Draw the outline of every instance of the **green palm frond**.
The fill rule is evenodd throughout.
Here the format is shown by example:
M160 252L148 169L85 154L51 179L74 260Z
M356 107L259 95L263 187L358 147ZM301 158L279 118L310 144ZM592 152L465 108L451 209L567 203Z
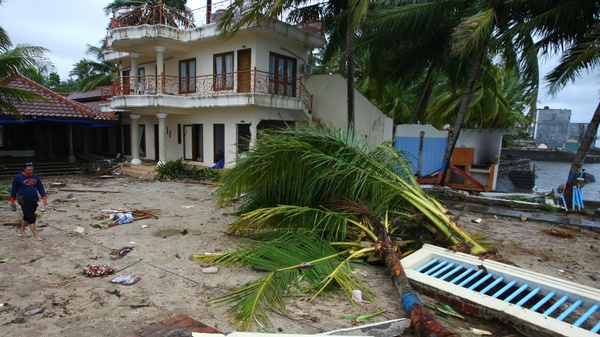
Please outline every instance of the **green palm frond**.
M371 148L349 136L344 131L312 127L300 127L296 129L261 135L254 150L233 168L224 174L223 184L216 192L217 202L221 205L244 195L245 204L241 208L242 213L257 211L246 220L251 230L273 226L274 219L285 228L291 228L284 219L285 207L272 209L277 206L290 205L298 206L286 208L296 222L300 213L324 216L318 209L331 205L332 201L353 200L368 204L374 218L383 218L388 211L400 209L408 213L408 209L424 214L454 245L465 241L473 246L473 254L485 251L455 224L446 214L446 209L423 191L410 172L401 154L387 144ZM333 224L330 217L312 222ZM354 214L355 222L362 221L360 214ZM243 230L244 220L236 230ZM304 223L301 228L315 228ZM298 207L314 208L309 212ZM305 176L309 179L298 179Z
M253 235L265 231L271 231L275 229L279 232L283 233L293 231L311 231L324 238L330 241L338 241L347 239L349 233L361 231L372 240L375 241L376 237L371 228L361 223L356 219L354 214L337 210L331 210L323 207L315 208L291 205L280 205L274 207L258 209L244 214L235 222L229 226L230 232L243 235ZM354 226L355 230L350 230L347 226Z
M2 87L0 83L0 112L5 113L9 113L14 117L18 119L22 119L22 116L14 104L21 102L32 102L38 100L42 101L49 102L45 97L35 92L30 91L22 89L3 86Z
M297 293L314 292L318 293L335 288L341 288L351 298L353 289L360 289L367 300L375 298L373 292L356 276L352 272L352 261L343 257L351 252L347 250L339 252L326 241L319 238L308 232L287 233L270 241L254 240L248 240L250 247L233 253L220 255L215 258L210 255L196 255L193 260L210 261L214 263L250 265L270 271L269 273L254 281L248 283L232 292L216 297L211 301L231 306L227 311L232 317L235 324L240 324L246 331L254 321L263 328L270 326L268 315L270 311L282 314L286 312L284 301L284 296L291 296Z

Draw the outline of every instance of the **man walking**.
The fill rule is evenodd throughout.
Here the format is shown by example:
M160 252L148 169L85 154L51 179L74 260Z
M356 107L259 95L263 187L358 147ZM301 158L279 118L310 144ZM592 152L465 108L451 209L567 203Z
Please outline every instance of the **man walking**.
M27 237L32 236L26 232L26 227L28 224L33 236L34 241L40 241L44 240L38 234L36 226L36 217L35 213L38 206L39 197L38 192L42 197L44 205L47 205L47 196L43 185L38 175L34 173L33 163L29 162L24 165L23 172L16 175L13 181L11 191L10 206L13 211L16 211L15 199L17 200L21 206L23 214L23 218L18 236L21 237Z

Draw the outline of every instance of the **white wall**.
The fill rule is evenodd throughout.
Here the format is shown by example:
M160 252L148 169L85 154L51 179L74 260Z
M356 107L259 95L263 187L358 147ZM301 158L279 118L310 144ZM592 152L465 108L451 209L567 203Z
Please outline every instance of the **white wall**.
M313 118L320 119L324 124L331 123L334 127L341 128L347 128L347 98L346 81L340 74L333 74L331 75L313 75L305 77L305 84L308 90L313 96ZM392 141L393 133L393 120L385 115L361 93L355 90L355 116L356 136L365 137L366 142L370 145L374 146L379 145L385 141Z

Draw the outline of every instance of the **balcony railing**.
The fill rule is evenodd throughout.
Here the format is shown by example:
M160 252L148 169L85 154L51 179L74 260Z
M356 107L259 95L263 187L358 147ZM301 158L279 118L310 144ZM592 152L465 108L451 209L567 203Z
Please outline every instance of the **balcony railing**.
M221 1L215 1L209 6L205 6L190 10L182 10L161 4L157 5L124 6L113 11L109 27L109 29L114 29L122 27L133 27L145 24L152 25L162 24L181 29L189 29L207 24L218 22L230 5L232 4L233 0L223 0ZM304 22L297 24L298 27L316 34L324 35L323 24L322 20L317 20L310 22ZM283 17L278 18L283 21Z
M299 99L304 110L312 114L312 96L305 87L300 78L281 76L255 69L253 70L196 76L149 75L141 76L123 76L114 80L109 90L102 90L102 100L106 101L113 96L150 95L198 96L207 95L214 96L247 93L259 93L290 97Z

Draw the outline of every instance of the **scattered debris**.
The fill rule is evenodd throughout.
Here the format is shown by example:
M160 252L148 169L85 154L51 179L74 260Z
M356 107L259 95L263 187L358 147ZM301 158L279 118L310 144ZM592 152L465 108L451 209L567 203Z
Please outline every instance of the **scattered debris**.
M426 303L428 304L424 304L431 309L436 310L443 313L447 315L453 316L461 319L465 319L465 317L460 314L449 305L444 303L438 303L437 305Z
M68 192L74 192L85 193L89 192L106 193L122 193L119 191L107 190L103 190L85 189L59 189L59 191Z
M45 255L40 255L28 261L31 262L35 262L43 258L44 256Z
M477 219L472 219L472 222L475 223L480 224L482 221L483 220L479 218Z
M410 319L404 318L396 319L380 322L355 326L348 328L340 329L323 333L323 335L348 336L368 336L389 337L400 336L404 331L410 327L411 323ZM208 337L221 336L217 334L213 334L210 336L206 335ZM193 334L196 336L205 336L205 335ZM233 333L227 336L233 337Z
M132 285L136 283L141 280L141 277L134 274L130 274L126 275L119 275L116 277L110 280L111 283L114 283L124 285Z
M544 230L543 232L549 235L566 238L572 238L573 236L573 235L570 231L566 230L550 229L546 229L548 230Z
M111 213L109 217L110 220L114 220L107 226L112 227L124 224L129 223L140 220L150 218L158 219L158 216L153 212L146 210L142 210L136 209L138 210L133 210L129 211L125 210L101 210L104 212L109 212Z
M111 214L109 218L111 219L109 220L114 220L113 222L109 224L109 227L113 227L119 225L121 225L133 222L134 217L133 216L132 212L127 212L125 213L121 213Z
M8 257L2 260L0 260L0 263L7 263L12 261L17 258L13 256L12 257Z
M493 335L490 331L474 328L470 328L470 332L476 335Z
M346 319L350 319L352 320L352 324L356 326L357 325L371 318L384 313L387 311L384 309L376 312L360 315L347 315L340 317Z
M134 249L134 247L122 247L124 248L116 249L112 250L109 254L111 259L114 260L120 259L126 255Z
M218 271L218 267L214 266L210 266L212 267L203 268L201 271L206 274L216 274Z
M17 222L11 222L3 223L2 226L20 226L21 222L19 221Z
M357 289L354 289L353 291L352 300L357 303L365 303L369 304L371 302L362 299L362 291Z
M89 277L95 277L107 275L115 273L114 269L106 265L87 265L83 270L83 274Z
M25 316L31 316L44 312L45 309L43 307L37 306L33 306L26 308L24 313L22 314Z

